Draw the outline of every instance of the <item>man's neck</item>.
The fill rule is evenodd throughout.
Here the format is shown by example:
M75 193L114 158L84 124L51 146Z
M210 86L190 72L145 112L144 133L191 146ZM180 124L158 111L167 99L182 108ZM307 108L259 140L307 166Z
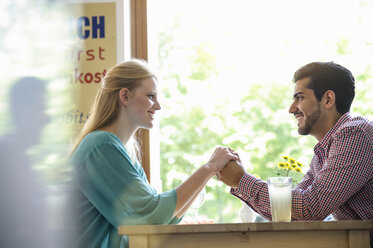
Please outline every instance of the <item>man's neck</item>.
M337 112L334 114L330 114L326 116L326 118L321 119L319 123L323 126L315 127L318 130L313 135L318 141L319 142L322 140L329 131L329 130L333 128L333 127L341 117L343 115Z

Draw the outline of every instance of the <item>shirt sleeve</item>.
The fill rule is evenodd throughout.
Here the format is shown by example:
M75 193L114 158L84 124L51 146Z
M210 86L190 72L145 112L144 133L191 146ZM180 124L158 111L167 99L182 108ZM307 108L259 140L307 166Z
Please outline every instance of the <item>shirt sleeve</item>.
M245 202L255 211L267 219L271 218L270 206L268 188L267 183L264 181L255 177L248 173L245 173L240 180L238 188L231 188L231 193Z
M168 224L176 224L180 223L184 216L183 214L183 216L179 218L177 217L176 216L171 219ZM140 163L139 162L135 162L138 164L138 168L140 168L140 173L142 177L143 177L146 182L148 182L147 179L146 175ZM175 209L176 207L176 202L175 204ZM175 193L176 195L176 190ZM174 213L174 210L173 211Z
M138 167L131 162L127 154L124 154L115 144L102 144L93 148L85 158L75 169L75 175L80 189L87 198L110 223L117 228L120 225L160 224L176 223L180 219L172 217L176 206L177 196L175 190L165 192L158 194L155 189L150 186L146 179L142 175L143 171L141 166Z

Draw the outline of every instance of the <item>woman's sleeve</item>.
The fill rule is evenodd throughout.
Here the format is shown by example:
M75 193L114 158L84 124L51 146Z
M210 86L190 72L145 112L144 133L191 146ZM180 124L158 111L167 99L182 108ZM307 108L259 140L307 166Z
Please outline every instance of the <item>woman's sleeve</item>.
M171 219L168 223L169 224L176 224L180 223L184 216L183 214L183 216L179 218L177 217L176 216ZM143 180L146 180L148 183L146 175L144 171L145 170L143 170L141 165L138 161L135 163L138 163L137 166L141 166L140 168L141 168L140 172L141 176L145 179ZM176 205L175 206L176 208Z
M140 174L138 168L130 161L128 156L123 154L118 147L112 144L105 144L95 147L75 169L75 175L80 189L87 198L110 223L116 227L120 225L151 224L165 224L177 221L172 217L176 206L177 196L175 190L165 192L158 194Z

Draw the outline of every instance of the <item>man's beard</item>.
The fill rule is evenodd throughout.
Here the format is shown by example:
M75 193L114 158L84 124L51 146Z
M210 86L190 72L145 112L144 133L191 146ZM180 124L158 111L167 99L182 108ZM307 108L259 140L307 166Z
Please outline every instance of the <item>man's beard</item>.
M320 106L318 103L318 108L310 115L309 116L305 116L305 123L303 127L299 127L298 129L298 133L301 135L307 135L310 133L311 129L318 119L319 119L321 111L320 110Z

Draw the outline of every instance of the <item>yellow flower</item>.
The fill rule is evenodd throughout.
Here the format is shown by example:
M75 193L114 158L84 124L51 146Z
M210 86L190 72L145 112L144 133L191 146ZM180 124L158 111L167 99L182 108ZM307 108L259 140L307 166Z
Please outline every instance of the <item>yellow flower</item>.
M289 158L288 156L284 155L281 157L286 160L290 159Z
M302 170L303 164L298 161L297 160L286 155L281 156L282 159L285 159L285 162L279 162L277 165L278 169L275 171L274 171L277 175L278 176L292 177L293 178L293 182L298 183L296 179L297 177L296 173L302 173Z
M278 167L281 168L286 168L286 164L284 162L280 162L279 164L278 162Z

